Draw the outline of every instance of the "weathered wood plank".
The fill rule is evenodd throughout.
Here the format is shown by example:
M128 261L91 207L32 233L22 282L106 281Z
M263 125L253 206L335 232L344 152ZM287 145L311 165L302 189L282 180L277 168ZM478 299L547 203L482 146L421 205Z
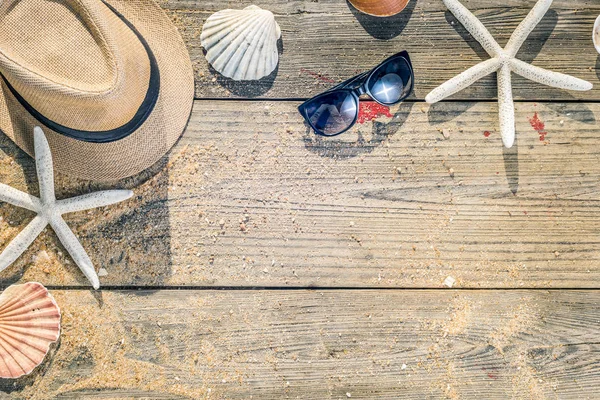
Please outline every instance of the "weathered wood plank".
M413 0L407 9L396 17L385 19L374 18L359 13L344 0L308 1L246 0L234 1L164 0L160 3L170 14L186 40L196 71L196 93L199 98L233 97L308 98L337 82L373 67L380 60L403 49L410 51L416 72L415 98L422 99L433 88L488 56L446 9L440 0ZM514 89L516 99L545 100L599 99L598 71L600 60L592 45L591 36L593 22L600 12L600 4L587 0L554 1L552 8L524 45L520 53L521 58L538 66L571 74L594 83L596 87L593 91L585 93L569 92L545 87L515 76ZM282 57L277 72L259 82L236 83L219 75L209 68L200 45L200 32L206 18L214 12L226 8L241 8L253 3L273 11L283 31ZM505 44L512 33L534 4L536 0L498 1L466 0L462 2L481 19L501 45ZM490 99L496 97L495 77L490 76L454 97L458 99Z
M455 277L457 287L485 288L554 287L600 287L600 229L600 156L596 119L600 117L600 104L517 104L518 143L512 151L504 150L497 132L496 103L443 103L432 108L420 103L406 103L390 112L395 116L361 124L339 138L319 139L307 130L291 102L198 101L187 131L175 150L155 168L156 175L145 174L117 185L135 189L135 199L114 207L67 216L96 265L109 273L100 279L103 285L393 287L440 287L447 276ZM1 283L37 280L49 285L87 285L84 277L65 255L53 234L47 231L24 256L0 275ZM33 163L3 137L0 180L25 190L34 177ZM32 218L9 205L0 205L0 249ZM58 196L67 196L114 185L92 185L63 178L58 181ZM534 116L545 123L545 140L529 125ZM37 190L33 180L30 190Z
M594 399L600 388L600 348L598 343L600 294L596 291L355 291L303 291L149 291L118 292L58 291L54 293L63 311L63 331L60 343L33 376L15 381L0 381L0 389L14 399L139 398L166 399L346 399L476 398L495 399Z

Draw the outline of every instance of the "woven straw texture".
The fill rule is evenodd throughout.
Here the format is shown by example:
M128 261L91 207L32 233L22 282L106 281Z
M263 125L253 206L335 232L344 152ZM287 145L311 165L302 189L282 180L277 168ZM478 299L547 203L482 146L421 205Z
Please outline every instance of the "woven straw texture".
M135 34L100 0L5 0L0 7L0 71L23 98L48 119L70 128L88 131L100 131L118 128L131 120L142 102L148 89L150 65L146 51ZM156 58L160 73L160 88L158 100L151 114L139 129L123 139L109 143L91 143L70 138L53 131L36 120L16 99L3 81L0 88L0 129L28 154L33 155L32 127L39 125L44 129L53 153L55 169L59 172L85 179L107 181L131 176L153 165L173 146L184 130L191 111L194 93L193 70L185 45L176 29L160 7L152 0L106 0L109 4L127 19L143 36Z

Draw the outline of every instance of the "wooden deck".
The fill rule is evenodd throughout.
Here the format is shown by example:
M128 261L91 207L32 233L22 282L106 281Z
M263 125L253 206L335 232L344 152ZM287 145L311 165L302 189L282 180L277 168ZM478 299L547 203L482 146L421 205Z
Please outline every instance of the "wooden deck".
M594 82L594 90L584 93L556 90L515 77L517 143L512 150L503 149L498 131L495 77L485 79L447 101L430 107L422 99L432 88L486 57L484 52L445 9L440 0L416 0L399 16L383 21L360 14L342 0L258 1L162 0L186 41L196 70L196 101L187 131L174 150L149 171L116 184L97 184L58 177L58 197L114 186L132 188L137 196L121 205L66 216L98 269L105 268L101 291L93 291L49 229L20 260L0 274L2 285L36 280L50 287L63 311L63 334L45 361L31 376L13 381L0 380L0 398L187 399L537 399L600 399L600 60L591 43L592 23L600 13L600 3L584 0L558 0L519 53L521 59ZM409 50L416 70L415 94L409 101L335 139L321 139L310 133L295 109L299 102L403 49ZM243 85L220 77L206 64L199 41L202 24L211 13L227 7L240 8L254 3L274 12L284 34L278 71L257 83ZM464 0L502 45L536 1L532 0ZM0 134L0 181L25 190L36 191L33 161ZM31 219L30 214L4 204L0 206L0 249ZM442 283L447 277L457 280L451 290Z

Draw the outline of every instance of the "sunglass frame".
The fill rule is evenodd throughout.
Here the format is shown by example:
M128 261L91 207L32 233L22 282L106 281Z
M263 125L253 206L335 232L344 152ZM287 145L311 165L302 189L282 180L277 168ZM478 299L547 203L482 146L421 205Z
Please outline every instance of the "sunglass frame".
M367 94L374 101L381 105L388 106L400 103L408 98L412 93L414 89L414 70L408 52L405 50L387 58L378 65L372 69L347 80L307 100L298 106L298 110L303 117L317 135L328 137L332 137L340 135L351 129L356 123L359 117L360 95ZM326 134L315 127L311 122L306 110L306 106L313 101L323 96L332 94L333 93L348 93L352 95L357 106L356 113L351 124L340 132L332 134ZM410 71L411 82L410 87L406 94L397 101L393 103L384 103L377 100L371 93L367 85L370 79L378 69L387 63L401 57L406 61ZM356 85L352 88L349 88L350 85Z

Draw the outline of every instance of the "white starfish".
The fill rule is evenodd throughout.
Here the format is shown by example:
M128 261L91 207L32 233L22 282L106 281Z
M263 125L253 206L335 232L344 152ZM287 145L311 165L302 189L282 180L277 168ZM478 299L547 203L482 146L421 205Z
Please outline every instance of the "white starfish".
M97 192L63 200L56 200L54 186L53 163L51 153L46 137L40 127L34 127L34 147L37 172L39 183L40 198L24 193L4 184L0 183L0 200L10 204L36 212L37 216L9 244L0 255L0 272L6 268L21 256L48 224L52 227L65 248L96 290L100 287L99 280L91 260L74 234L70 229L62 217L63 214L105 206L123 201L131 197L134 193L129 190L114 190Z
M469 86L485 76L497 71L500 130L504 145L508 148L513 147L515 136L515 121L511 79L512 71L530 80L543 84L563 89L583 91L592 89L593 85L586 81L568 75L547 70L531 65L516 58L517 53L524 42L549 9L554 0L539 0L530 12L513 33L505 48L501 48L481 22L465 7L457 0L442 0L447 7L489 54L492 58L474 66L436 88L426 96L426 102L435 103Z

